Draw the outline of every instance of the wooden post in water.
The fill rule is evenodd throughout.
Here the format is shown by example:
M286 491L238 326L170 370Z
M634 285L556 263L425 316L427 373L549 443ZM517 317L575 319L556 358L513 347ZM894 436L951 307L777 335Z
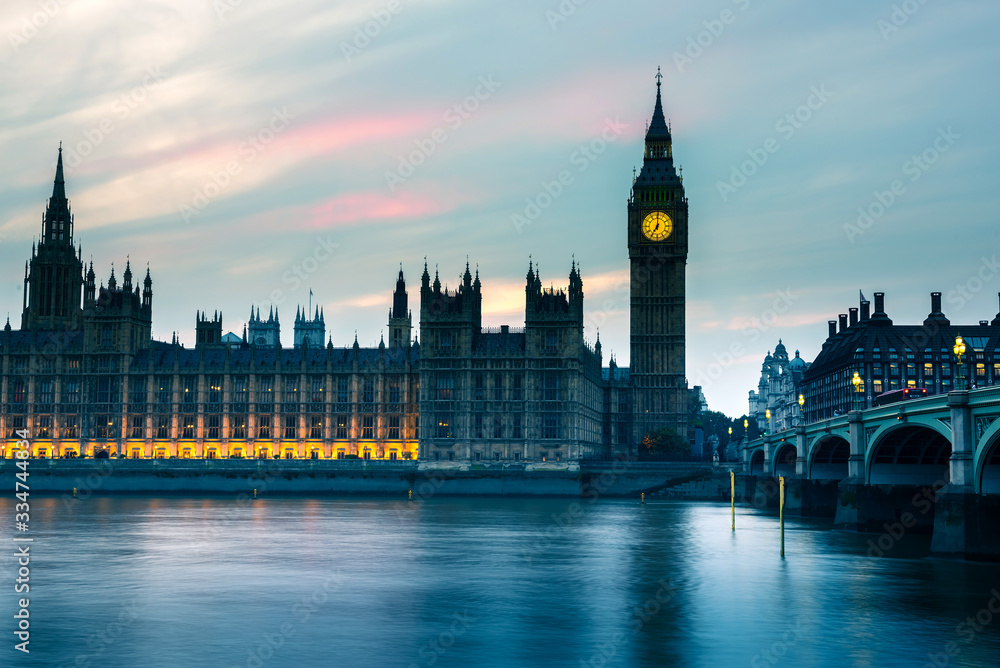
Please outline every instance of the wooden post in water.
M732 522L732 530L735 531L735 473L731 469L730 473L731 481L731 500Z
M780 554L783 559L785 555L784 526L783 512L785 503L785 479L782 475L779 479L779 511L780 533L781 549Z

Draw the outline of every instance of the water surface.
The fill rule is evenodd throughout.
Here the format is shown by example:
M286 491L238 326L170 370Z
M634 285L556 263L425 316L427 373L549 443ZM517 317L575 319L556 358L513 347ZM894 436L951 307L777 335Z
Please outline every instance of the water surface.
M561 499L437 498L415 504L385 499L262 498L252 503L229 498L95 497L85 500L34 498L31 509L31 655L13 651L14 549L5 546L2 556L2 665L98 667L427 666L752 666L996 666L1000 661L1000 602L990 590L1000 589L1000 567L920 558L927 540L917 537L891 547L884 558L868 557L870 536L831 532L824 521L788 520L785 560L780 558L776 517L750 509L738 509L737 532L730 531L729 505L693 502L577 501ZM12 546L13 498L0 500L3 545ZM980 614L975 628L962 623Z

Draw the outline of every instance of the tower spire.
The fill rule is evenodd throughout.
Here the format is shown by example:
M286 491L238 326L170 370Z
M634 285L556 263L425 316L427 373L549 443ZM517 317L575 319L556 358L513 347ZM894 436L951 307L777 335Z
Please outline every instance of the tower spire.
M60 143L57 164L52 193L43 216L43 230L40 244L54 242L72 247L72 220L66 195L61 142Z
M661 85L662 75L659 66L656 77L656 84L657 88L654 112L646 133L646 139L647 145L650 140L670 141L670 131L666 121L662 106L661 93Z

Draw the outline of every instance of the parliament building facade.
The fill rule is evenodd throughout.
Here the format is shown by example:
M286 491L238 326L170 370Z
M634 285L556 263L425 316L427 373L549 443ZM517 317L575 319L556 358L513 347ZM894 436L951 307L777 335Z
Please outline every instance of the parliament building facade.
M327 338L322 310L297 310L292 348L281 346L279 314L252 309L242 336L223 334L221 313L197 313L194 348L151 339L153 282L148 267L140 282L127 261L119 282L112 267L107 283L98 283L92 262L85 267L81 248L74 245L72 216L66 195L61 149L40 240L25 267L21 328L0 331L0 456L10 457L20 434L27 434L35 457L224 458L340 458L526 462L561 461L635 455L644 434L666 426L687 434L687 388L684 371L684 278L687 250L687 199L673 163L670 130L663 116L658 80L654 113L646 135L643 168L635 179L627 206L627 238L631 267L630 347L632 368L603 367L600 340L591 346L584 338L583 279L573 261L565 289L543 288L536 266L529 262L525 286L524 327L483 328L481 321L482 285L467 263L461 284L451 292L424 266L420 287L419 338L415 337L403 270L398 274L388 319L388 341L373 347L336 347Z

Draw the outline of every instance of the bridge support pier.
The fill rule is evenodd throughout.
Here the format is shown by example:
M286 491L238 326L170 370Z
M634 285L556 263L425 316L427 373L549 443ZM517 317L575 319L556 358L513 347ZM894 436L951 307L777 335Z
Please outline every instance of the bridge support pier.
M862 531L869 522L867 510L870 503L865 477L865 448L862 415L860 411L851 411L848 415L849 440L848 476L838 484L838 499L834 524L835 528L854 531Z
M951 413L952 439L952 452L949 462L949 482L937 492L931 553L936 556L964 559L976 559L1000 561L1000 535L996 531L996 518L1000 513L1000 499L975 494L974 465L973 459L976 443L973 433L971 412L968 391L955 391L948 394L948 403Z
M806 430L805 426L800 424L795 427L796 465L796 476L801 479L805 479L808 475L807 468L807 445Z

